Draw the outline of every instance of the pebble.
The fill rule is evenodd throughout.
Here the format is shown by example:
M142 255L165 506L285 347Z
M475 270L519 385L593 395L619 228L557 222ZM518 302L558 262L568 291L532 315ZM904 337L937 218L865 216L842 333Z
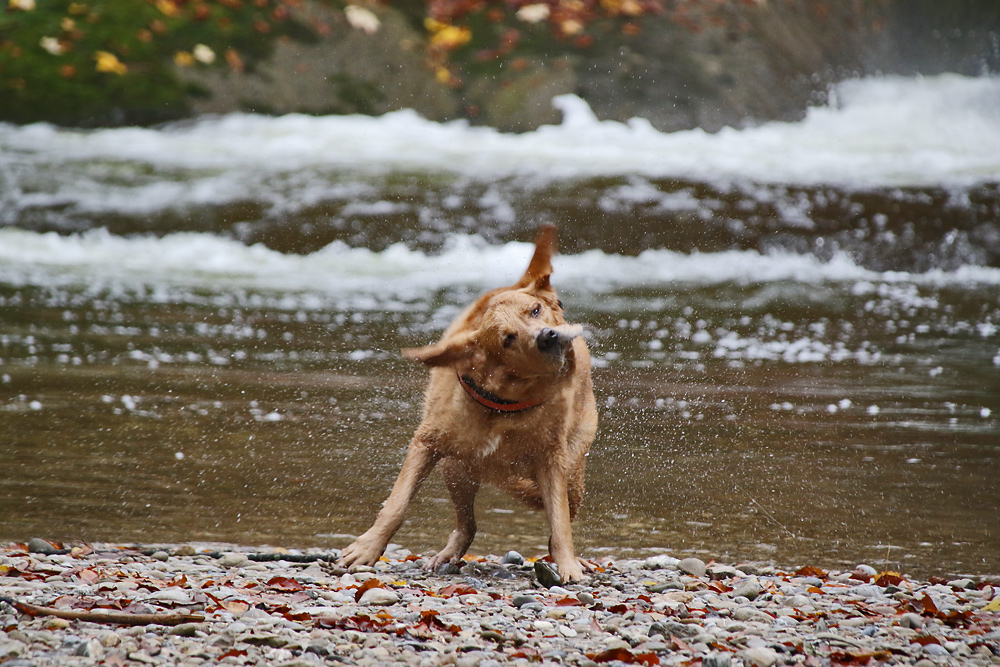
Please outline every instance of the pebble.
M806 577L772 564L723 564L660 554L637 560L599 558L596 571L579 584L563 585L548 564L525 566L519 553L473 558L448 576L427 572L402 548L393 549L373 568L360 568L350 574L332 564L326 552L304 550L323 559L306 563L249 559L252 549L232 546L218 559L207 554L219 546L189 545L157 547L168 556L164 561L136 548L100 544L70 552L45 553L40 543L34 551L0 547L0 588L6 596L44 606L65 595L79 602L133 603L154 614L200 614L175 625L126 626L26 615L0 602L0 663L44 667L101 664L171 666L262 664L302 667L337 664L433 667L543 664L597 665L613 650L623 657L654 654L662 665L700 664L704 667L773 667L779 664L840 664L845 656L889 653L897 663L927 667L951 666L996 667L990 647L1000 641L1000 613L980 610L994 598L994 590L966 577L934 585L907 577L892 593L858 578L872 575L867 567ZM948 614L967 613L974 617L972 624L948 624ZM931 595L940 614L927 613L921 600ZM378 582L357 598L358 588L374 579Z
M744 597L751 601L755 600L759 596L763 590L757 577L749 577L738 584L731 593L735 597Z
M698 577L702 577L706 574L707 570L706 564L700 559L693 557L680 560L677 564L677 569L687 574Z
M226 568L241 567L247 565L249 561L249 557L243 553L230 552L224 554L219 558L218 562L221 567Z
M365 605L382 606L387 606L395 604L400 600L400 596L392 590L381 588L370 588L360 597L359 604Z
M508 564L517 565L519 566L524 564L524 559L522 555L516 551L512 550L507 552L501 560L501 564L505 565Z

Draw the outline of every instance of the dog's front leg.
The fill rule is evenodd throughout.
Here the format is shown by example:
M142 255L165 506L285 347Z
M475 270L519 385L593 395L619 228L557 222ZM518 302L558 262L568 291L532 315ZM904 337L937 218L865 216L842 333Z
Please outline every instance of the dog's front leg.
M551 537L549 543L550 556L557 565L563 582L571 582L583 579L583 572L580 564L575 555L571 527L571 517L566 476L564 471L555 466L550 467L541 465L537 475L537 481L546 513L550 524Z
M418 434L411 443L405 460L391 492L372 527L342 551L338 564L345 568L354 565L374 565L383 553L389 541L402 524L406 507L440 458Z

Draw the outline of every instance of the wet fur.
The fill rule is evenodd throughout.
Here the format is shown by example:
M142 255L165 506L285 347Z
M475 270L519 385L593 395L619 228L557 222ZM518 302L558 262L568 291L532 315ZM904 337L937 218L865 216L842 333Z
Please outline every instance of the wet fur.
M431 375L424 402L424 417L413 438L397 480L374 525L343 551L339 563L344 566L375 563L402 522L405 508L434 466L439 462L456 512L456 524L444 548L427 562L430 568L460 561L476 535L474 500L481 483L491 484L547 514L551 530L549 552L565 582L583 578L581 563L575 556L570 525L583 499L585 458L596 431L597 415L590 372L590 357L579 326L566 324L560 302L550 283L556 236L553 226L541 228L529 268L515 285L485 293L459 315L434 345L402 350L404 356L431 366ZM477 403L458 383L457 373L470 377L482 391L513 401L541 401L538 405L519 412L497 412Z

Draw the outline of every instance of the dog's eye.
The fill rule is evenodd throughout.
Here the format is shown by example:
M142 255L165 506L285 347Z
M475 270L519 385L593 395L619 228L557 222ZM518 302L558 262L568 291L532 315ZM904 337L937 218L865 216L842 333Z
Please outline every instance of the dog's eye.
M512 333L506 335L503 340L503 347L508 348L516 341L517 337L517 333Z
M536 304L530 313L530 316L534 318L539 316L542 308L540 304Z
M564 310L564 306L562 301L561 300L558 300L558 306L560 310Z

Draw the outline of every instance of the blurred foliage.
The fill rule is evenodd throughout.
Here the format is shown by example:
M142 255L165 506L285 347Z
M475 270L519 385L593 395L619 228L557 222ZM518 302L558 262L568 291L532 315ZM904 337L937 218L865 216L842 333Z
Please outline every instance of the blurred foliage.
M176 67L227 67L237 72L251 69L271 52L275 39L283 36L306 41L328 38L331 28L315 22L301 23L293 18L301 0L8 0L0 19L0 120L21 123L44 121L67 125L149 124L182 117L188 113L188 98L205 92L186 88L176 74ZM459 88L465 75L487 74L508 62L514 71L527 66L527 58L588 47L595 41L590 26L611 22L613 31L627 36L641 32L640 17L666 11L658 0L384 0L426 35L425 61L443 85ZM377 6L360 2L345 5L343 0L316 0L343 10L349 25L369 33L378 32ZM672 0L670 16L683 24L692 8L746 3L753 0Z
M43 121L73 125L103 125L125 123L153 123L183 116L187 110L185 99L189 93L175 77L173 63L183 66L228 66L239 71L269 54L275 35L306 33L305 29L288 22L290 0L95 0L80 2L66 0L11 0L0 20L0 119L20 123Z

